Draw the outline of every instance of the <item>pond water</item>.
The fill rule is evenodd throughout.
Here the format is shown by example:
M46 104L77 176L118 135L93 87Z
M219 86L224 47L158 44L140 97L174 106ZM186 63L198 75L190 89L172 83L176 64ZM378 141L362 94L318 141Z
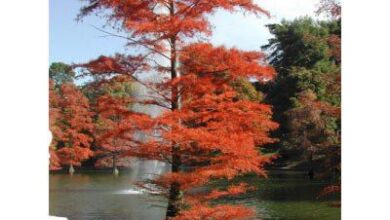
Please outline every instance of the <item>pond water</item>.
M268 179L253 177L248 177L245 181L257 186L258 190L241 197L238 201L246 205L255 207L258 214L258 219L269 220L337 220L341 219L341 207L335 207L335 204L340 204L340 195L330 195L319 198L318 195L324 187L330 184L329 182L317 180L311 181L305 178L305 172L281 171L270 171Z
M136 181L150 174L150 169L125 172L121 172L119 176L115 177L111 173L93 172L76 173L72 176L65 174L50 174L50 215L65 217L72 220L163 220L166 208L166 200L160 197L143 193L133 185ZM318 194L322 187L329 183L318 181L310 181L303 178L302 173L292 172L282 172L271 172L269 179L261 179L247 176L246 180L258 186L258 190L241 197L235 201L257 208L258 219L273 220L336 220L341 219L341 209L329 205L340 200L337 197L317 199ZM152 171L166 169L160 164L152 163L145 167L154 167Z

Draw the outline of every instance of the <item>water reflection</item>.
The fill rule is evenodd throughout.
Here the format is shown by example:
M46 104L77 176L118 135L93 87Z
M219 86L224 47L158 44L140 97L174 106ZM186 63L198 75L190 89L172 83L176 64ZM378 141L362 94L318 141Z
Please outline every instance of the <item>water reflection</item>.
M312 181L305 179L304 172L280 171L275 171L270 173L270 175L268 179L254 177L249 177L246 181L257 186L258 190L243 197L239 202L248 206L252 206L256 208L258 215L258 219L267 220L337 220L341 219L341 209L336 207L332 207L331 204L341 201L339 195L330 195L322 198L318 198L319 192L331 182L318 180Z
M93 173L83 174L77 173L72 176L65 174L50 174L50 215L67 217L72 220L165 220L166 204L166 199L141 190L134 185L135 181L160 175L170 167L160 162L139 160L129 172L121 172L117 178L110 173ZM253 177L248 177L246 181L258 186L257 190L232 201L257 208L258 219L269 220L336 220L341 219L341 208L330 207L329 204L340 199L336 197L317 198L319 191L329 183L322 181L309 181L302 178L301 174L290 172L272 173L268 179Z
M157 161L146 161L137 159L129 172L121 172L119 176L115 177L110 173L77 173L72 176L65 174L50 174L50 206L49 204L50 215L67 217L71 220L108 220L106 219L120 220L124 219L129 220L163 220L165 216L166 206L166 199L156 195L152 195L133 185L136 181L160 175L166 171L169 167L165 164Z

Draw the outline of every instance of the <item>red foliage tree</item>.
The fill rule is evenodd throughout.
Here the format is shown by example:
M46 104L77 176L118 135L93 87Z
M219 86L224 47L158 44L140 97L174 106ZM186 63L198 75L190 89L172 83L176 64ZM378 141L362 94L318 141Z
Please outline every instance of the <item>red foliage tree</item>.
M101 149L98 154L105 155L96 162L95 166L100 167L104 167L108 166L107 161L108 163L111 156L112 158L112 167L114 172L117 172L116 160L119 155L124 151L130 150L131 144L129 144L127 140L131 138L131 134L124 135L122 127L127 124L126 117L129 112L129 101L124 98L115 97L108 95L104 95L106 96L99 97L96 110L97 110L98 117L95 131L96 143Z
M341 22L341 13L342 9L340 1L336 0L321 0L319 7L317 10L317 14L324 14L336 21ZM337 34L332 34L328 39L328 43L330 47L332 55L336 62L336 64L340 65L342 61L341 50L341 32ZM334 75L329 77L328 81L330 82L328 86L328 90L334 93L341 94L341 73L339 72ZM341 180L337 184L333 184L325 187L319 195L319 197L334 193L341 193ZM337 149L328 150L327 158L341 158L341 135L338 133L336 143ZM339 120L341 119L340 108L336 108L336 115L335 112L335 107L330 107L327 105L322 105L322 109L326 114L331 115ZM333 168L341 173L341 160L338 160L336 166L328 162L327 164L329 168Z
M72 84L67 83L62 85L59 89L57 98L56 109L51 110L51 129L53 133L53 139L56 149L56 155L61 165L69 165L71 170L73 170L73 166L80 166L82 161L88 159L93 153L90 149L90 143L92 142L92 138L89 134L93 131L92 114L89 109L88 99Z
M61 169L61 167L59 159L55 151L58 143L58 137L61 137L62 135L61 129L58 126L58 122L60 114L59 103L59 99L60 99L55 88L54 82L51 79L49 82L49 128L52 134L52 139L50 144L49 147L50 158L49 162L49 170L57 170Z
M112 166L114 174L118 172L117 167L117 161L118 157L124 156L123 154L132 150L133 147L140 143L135 137L135 132L142 129L142 118L148 119L145 115L137 113L131 110L130 106L133 101L128 97L120 97L112 95L105 95L98 98L96 109L98 117L94 132L97 146L101 149L96 154L104 155L96 162L95 166L102 167Z
M247 52L222 47L214 48L211 44L199 43L191 43L190 39L197 40L211 35L211 27L207 17L220 8L232 12L240 10L258 15L269 14L250 0L235 0L229 1L211 0L207 1L197 0L154 0L140 1L94 0L81 10L81 16L94 12L109 10L108 18L130 34L125 37L129 42L129 46L137 46L145 48L140 54L132 56L118 55L111 57L102 57L81 66L87 69L87 73L98 75L123 75L135 80L149 88L153 97L142 104L157 105L166 109L157 118L133 117L128 119L143 124L142 131L150 137L130 149L128 154L146 158L162 160L172 164L170 172L153 181L168 197L167 217L177 219L243 219L253 215L253 210L241 206L219 205L211 205L210 201L222 197L246 192L248 188L244 183L193 195L190 190L207 184L214 180L221 179L231 180L235 177L248 173L265 175L264 164L270 161L270 158L262 154L257 147L275 141L268 136L270 131L276 128L277 124L271 121L271 110L269 106L245 100L240 100L237 93L231 86L232 81L241 77L247 78L251 77L260 80L273 77L275 70L265 65L262 53L253 51ZM160 80L153 83L140 80L139 75L147 71L159 72Z

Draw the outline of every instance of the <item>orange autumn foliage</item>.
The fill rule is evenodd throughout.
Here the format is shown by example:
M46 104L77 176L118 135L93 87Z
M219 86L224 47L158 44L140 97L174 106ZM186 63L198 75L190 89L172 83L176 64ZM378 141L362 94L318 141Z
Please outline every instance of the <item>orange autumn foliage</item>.
M80 166L82 161L87 159L92 156L93 153L90 149L90 144L92 141L90 134L93 130L92 113L90 112L87 98L72 84L67 83L60 86L58 93L53 88L50 92L50 129L52 132L53 137L51 145L51 165L54 170L59 164L64 165L69 165Z
M254 211L243 206L238 205L234 206L230 205L217 205L212 207L199 204L195 204L191 210L184 212L178 215L175 219L186 220L203 220L207 219L226 220L251 219L255 215Z
M59 102L60 97L58 95L55 89L54 83L51 79L49 82L49 128L53 137L49 146L49 153L50 157L49 162L49 170L57 170L61 169L61 167L59 159L55 151L59 140L55 137L60 137L62 134L61 130L58 125L57 123L60 117Z
M95 129L94 133L96 141L96 145L100 147L99 154L104 155L103 157L96 162L95 166L100 167L106 167L107 157L116 156L123 156L123 153L130 151L140 143L135 137L135 133L140 130L145 126L144 119L149 121L146 115L132 111L131 112L130 104L135 101L128 97L117 97L110 95L100 96L97 102L96 110L99 117Z
M127 124L137 124L137 130L143 133L146 138L136 143L127 143L128 151L124 154L163 161L171 164L171 171L153 180L148 181L147 187L157 189L168 197L167 218L173 219L245 219L255 215L253 210L242 206L214 205L210 201L225 196L233 196L247 191L251 187L244 184L204 192L194 195L192 191L215 180L222 179L231 180L236 177L249 173L267 176L263 166L272 159L262 154L259 147L275 141L268 134L279 126L271 120L272 111L270 106L248 100L241 99L230 83L239 78L251 78L259 80L271 79L275 75L275 71L267 65L262 52L215 47L210 44L200 42L202 38L212 34L211 26L208 20L210 14L222 9L232 12L242 11L259 15L268 13L250 0L233 0L229 1L213 0L206 1L198 0L147 0L143 1L135 0L124 1L112 0L92 0L81 11L81 16L100 11L111 11L104 17L127 33L128 46L143 47L138 55L116 55L112 57L102 56L88 63L76 65L83 68L85 74L104 76L106 80L119 75L138 82L147 88L149 92L147 100L137 101L145 105L155 105L161 107L161 113L156 117L128 113ZM158 80L147 81L138 76L151 72L158 74ZM124 127L121 132L132 132L132 127ZM150 187L151 182L156 187Z

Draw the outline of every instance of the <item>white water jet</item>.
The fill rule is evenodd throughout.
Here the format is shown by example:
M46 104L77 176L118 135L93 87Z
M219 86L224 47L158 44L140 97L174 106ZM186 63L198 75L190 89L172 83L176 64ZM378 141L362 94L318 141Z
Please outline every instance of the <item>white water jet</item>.
M138 189L134 188L135 189L131 189L121 190L114 193L115 194L126 195L130 194L131 195L138 195L143 194L146 192L142 189Z

